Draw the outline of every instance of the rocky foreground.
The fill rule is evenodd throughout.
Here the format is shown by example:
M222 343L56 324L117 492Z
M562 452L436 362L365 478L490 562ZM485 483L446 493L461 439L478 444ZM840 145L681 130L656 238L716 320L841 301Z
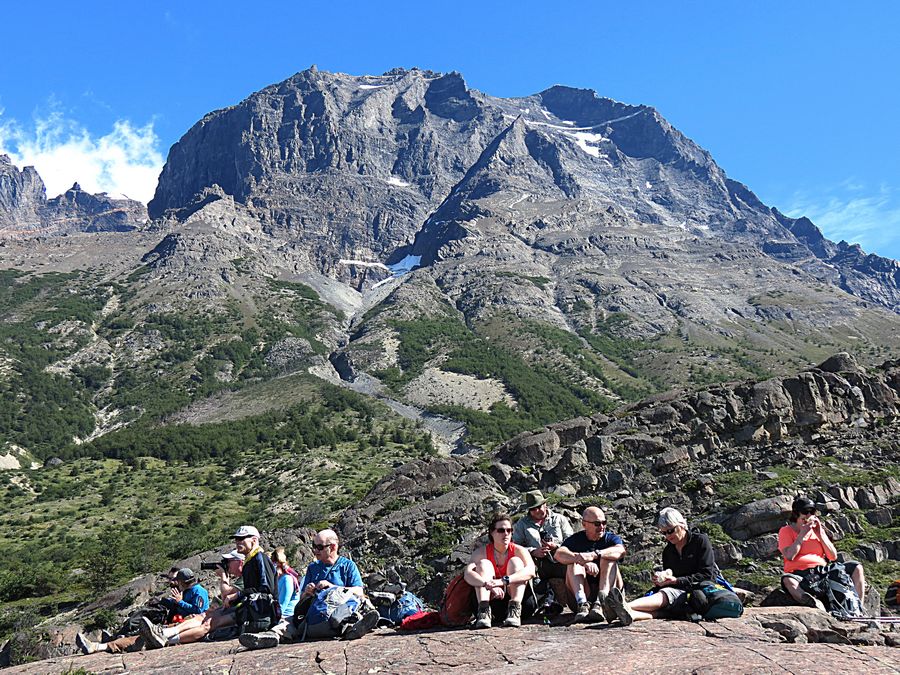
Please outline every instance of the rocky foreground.
M900 652L885 645L900 643L900 633L857 624L840 623L815 610L804 608L753 608L742 618L692 624L687 622L659 621L636 624L626 629L604 625L547 627L535 625L516 630L495 628L488 631L460 630L433 631L406 635L383 629L356 642L327 641L283 646L273 650L247 652L234 641L208 643L121 655L68 656L11 668L7 673L69 673L81 669L93 673L253 673L268 672L339 673L503 672L507 673L594 672L613 667L617 673L756 672L900 673Z

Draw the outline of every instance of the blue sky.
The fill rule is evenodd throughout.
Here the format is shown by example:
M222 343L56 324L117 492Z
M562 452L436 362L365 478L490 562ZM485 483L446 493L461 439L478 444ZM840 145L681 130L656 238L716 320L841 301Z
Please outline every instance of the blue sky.
M527 95L557 83L588 88L621 101L653 105L678 128L710 151L729 176L747 184L763 201L791 215L808 215L831 239L858 242L868 251L900 259L900 137L896 122L900 99L900 2L760 1L749 3L672 1L619 3L596 0L563 4L527 0L438 3L406 2L271 2L53 2L5 4L0 34L5 53L0 62L0 150L37 166L53 195L79 179L83 186L149 199L169 146L206 112L238 102L252 92L310 66L356 74L377 73L399 66L461 71L470 86L497 96Z

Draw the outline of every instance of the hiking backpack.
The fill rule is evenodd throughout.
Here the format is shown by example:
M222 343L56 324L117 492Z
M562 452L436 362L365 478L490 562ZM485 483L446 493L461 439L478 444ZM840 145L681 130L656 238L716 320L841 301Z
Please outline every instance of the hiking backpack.
M687 602L689 609L688 618L697 621L701 619L709 621L722 618L736 618L741 616L744 608L738 596L732 591L718 583L707 581L695 585L688 593Z
M466 625L472 619L477 606L474 588L465 581L463 574L459 574L452 579L445 590L439 611L442 624L449 627Z
M395 626L400 624L407 617L425 611L425 605L424 601L409 591L403 591L390 602L377 605L377 608L382 618L390 622L390 624Z
M833 562L827 565L814 568L800 583L800 588L810 593L822 601L832 616L841 619L860 617L864 616L864 611L860 599L857 594L851 578L847 573L843 563L839 562Z

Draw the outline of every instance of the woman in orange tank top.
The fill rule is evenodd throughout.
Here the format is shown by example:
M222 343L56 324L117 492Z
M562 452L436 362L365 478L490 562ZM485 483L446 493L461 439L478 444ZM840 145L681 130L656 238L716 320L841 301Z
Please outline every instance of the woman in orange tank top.
M529 582L535 575L534 562L528 550L512 543L512 524L509 514L498 513L493 515L489 523L487 544L476 548L464 573L465 581L474 588L478 604L475 628L490 628L492 621L492 603L499 611L506 604L504 626L519 627L523 616L522 602Z

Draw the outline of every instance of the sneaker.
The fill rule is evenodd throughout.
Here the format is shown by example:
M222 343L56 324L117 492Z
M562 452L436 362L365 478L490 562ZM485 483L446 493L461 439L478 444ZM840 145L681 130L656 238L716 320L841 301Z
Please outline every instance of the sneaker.
M502 625L505 627L521 627L521 613L522 607L521 602L515 601L510 601L508 604L507 616Z
M802 606L814 608L818 609L824 612L828 612L825 606L818 598L807 592L803 592L799 604Z
M377 610L373 609L364 614L361 619L354 624L343 634L342 639L349 640L359 639L372 630L378 622L380 615Z
M95 644L87 638L84 634L80 632L76 634L75 640L75 644L84 655L91 654L99 650L98 649Z
M574 616L572 620L573 623L586 622L587 618L590 613L591 607L589 602L583 602L578 605L577 611Z
M602 602L598 595L598 600L591 604L590 609L584 620L587 623L595 623L602 622L605 618L603 611L603 605L607 599L604 595Z
M625 605L624 597L619 589L614 587L610 591L607 597L607 603L623 626L628 626L632 624L634 619L627 607Z
M272 630L259 633L244 633L238 636L239 643L248 650L264 649L276 647L279 643L279 638Z
M167 637L163 633L162 627L154 624L145 617L141 617L139 626L140 634L144 637L147 649L152 649L165 647L168 641Z
M479 604L475 623L474 627L477 629L490 628L492 621L492 615L489 603L485 602Z

